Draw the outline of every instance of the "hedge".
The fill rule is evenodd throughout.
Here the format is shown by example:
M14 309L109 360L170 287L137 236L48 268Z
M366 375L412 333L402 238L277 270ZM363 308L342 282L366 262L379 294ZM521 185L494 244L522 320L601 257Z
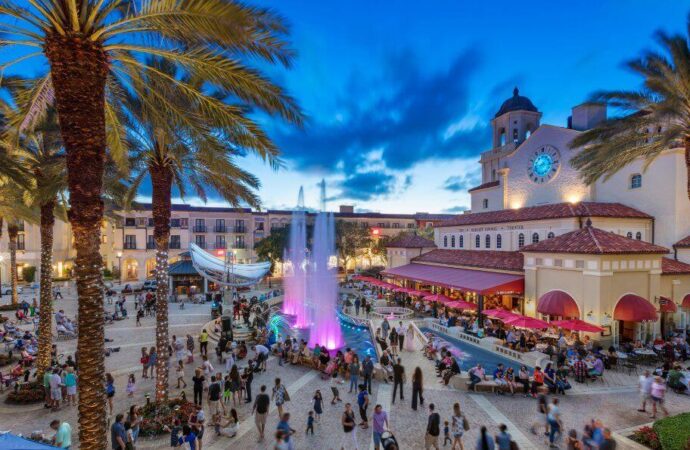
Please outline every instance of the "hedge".
M689 448L690 440L690 413L683 413L678 415L673 416L658 420L653 424L653 428L657 433L663 450L684 450Z

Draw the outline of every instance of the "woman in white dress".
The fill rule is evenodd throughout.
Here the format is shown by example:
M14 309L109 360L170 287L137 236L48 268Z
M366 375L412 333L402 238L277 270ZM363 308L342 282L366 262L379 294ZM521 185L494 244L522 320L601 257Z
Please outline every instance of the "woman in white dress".
M412 324L409 324L408 328L405 333L405 337L404 346L406 351L414 352L415 351L415 347L414 340L415 336L414 329Z

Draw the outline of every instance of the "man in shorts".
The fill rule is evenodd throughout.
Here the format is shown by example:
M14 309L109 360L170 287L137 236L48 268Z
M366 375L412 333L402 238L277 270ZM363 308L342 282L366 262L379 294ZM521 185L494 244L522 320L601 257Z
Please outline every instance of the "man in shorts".
M270 404L270 398L268 394L266 394L266 386L262 385L260 388L260 393L255 397L255 401L252 410L255 416L255 424L259 433L259 437L258 442L263 441L266 421Z
M224 405L221 404L221 388L220 383L216 380L216 376L214 374L211 378L211 382L208 389L208 393L209 411L213 420L217 418L220 413L222 408L224 414L225 410Z
M59 374L58 369L54 369L49 381L50 389L51 407L55 410L59 409L62 398L62 380Z

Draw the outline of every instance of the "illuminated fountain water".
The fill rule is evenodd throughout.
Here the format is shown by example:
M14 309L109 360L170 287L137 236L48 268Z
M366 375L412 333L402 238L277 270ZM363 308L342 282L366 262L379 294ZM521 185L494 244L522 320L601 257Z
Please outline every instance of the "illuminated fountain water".
M306 284L306 276L307 264L306 251L307 247L306 240L306 215L304 209L304 199L303 188L300 188L297 208L292 214L289 238L289 245L284 259L287 263L287 271L285 278L285 294L282 312L288 315L295 316L295 327L304 328L308 326L310 322L305 300L307 295Z

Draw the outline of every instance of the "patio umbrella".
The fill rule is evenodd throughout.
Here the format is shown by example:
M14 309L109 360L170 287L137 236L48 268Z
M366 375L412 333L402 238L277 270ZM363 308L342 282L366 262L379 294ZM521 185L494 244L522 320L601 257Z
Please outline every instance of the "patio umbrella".
M445 304L445 306L452 308L463 309L475 309L477 305L473 303L464 301L462 300L458 300L456 301L452 301Z
M430 294L432 295L427 295L423 297L423 300L432 302L449 303L455 300L451 299L451 298L441 294Z
M413 296L424 296L429 293L427 292L421 291L412 289L407 291L408 295Z
M407 288L398 286L394 286L393 288L392 286L392 290L396 292L401 292L408 293L410 290Z
M578 319L571 320L566 320L554 321L550 323L559 327L572 331L595 332L599 332L604 331L604 328Z
M483 315L500 319L506 319L510 318L519 317L521 317L513 313L503 309L489 309L487 310L482 311Z
M514 317L505 319L504 323L520 328L537 329L549 328L549 323L539 319L523 316L516 316Z

